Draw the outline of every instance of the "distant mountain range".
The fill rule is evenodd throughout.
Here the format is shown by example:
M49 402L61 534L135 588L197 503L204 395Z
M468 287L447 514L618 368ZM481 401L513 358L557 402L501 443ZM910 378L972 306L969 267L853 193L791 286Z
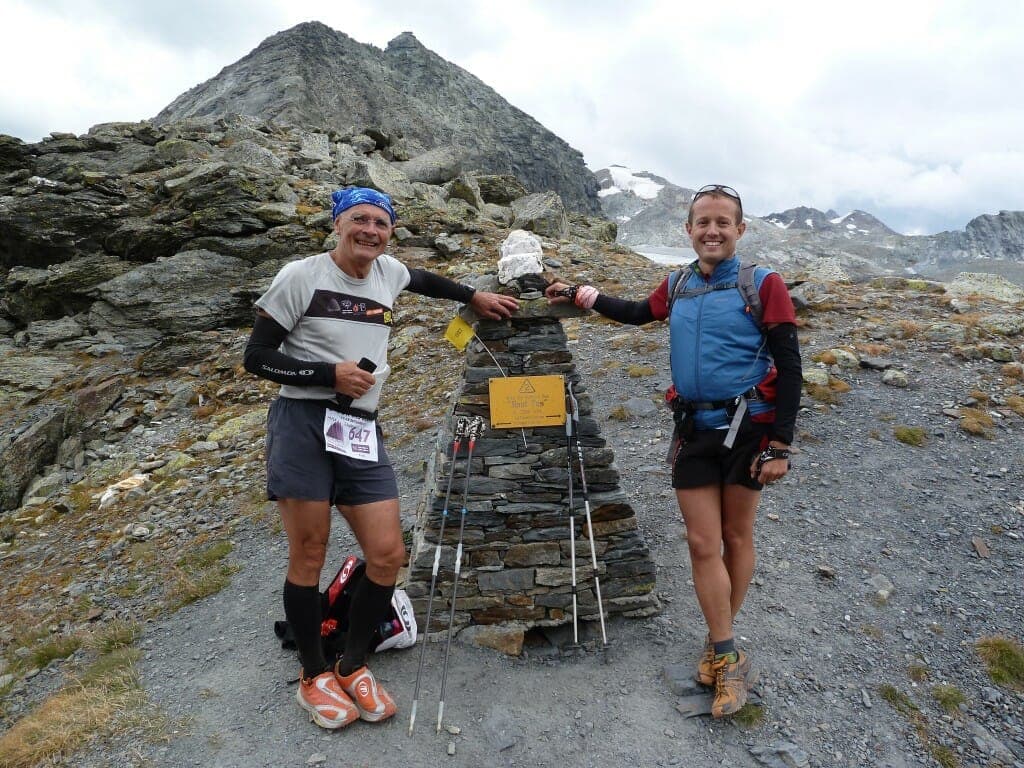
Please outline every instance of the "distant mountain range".
M862 279L880 274L914 274L945 281L964 271L977 271L1000 275L1024 286L1024 212L1007 211L975 218L962 230L926 236L908 236L897 233L867 211L856 210L842 214L802 206L758 217L747 213L747 231L741 242L741 251L750 258L793 272L804 272L830 278ZM685 234L684 222L695 190L677 185L655 174L615 165L594 173L600 187L598 194L605 215L618 225L618 242L660 260L686 260L694 257Z

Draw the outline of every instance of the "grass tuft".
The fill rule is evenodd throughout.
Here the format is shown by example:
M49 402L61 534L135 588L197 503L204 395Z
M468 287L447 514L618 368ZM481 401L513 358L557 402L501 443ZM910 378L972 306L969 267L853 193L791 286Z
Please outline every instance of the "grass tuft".
M913 702L908 695L901 691L891 684L882 684L879 688L879 695L893 707L897 711L905 716L919 711L919 708Z
M616 421L626 421L630 420L630 414L627 408L621 405L616 405L608 412L608 419Z
M952 715L958 713L960 705L966 702L966 696L956 686L945 684L939 684L932 687L932 694L937 702L948 714Z
M956 753L943 746L936 743L930 731L927 719L910 697L890 684L882 684L878 690L880 696L886 701L911 724L921 742L936 761L944 768L957 768L961 765Z
M144 731L158 728L159 716L148 710L145 696L140 688L134 664L138 656L138 650L124 648L100 657L75 683L47 699L37 708L16 722L0 736L0 767L5 768L27 768L56 762L71 755L83 745L98 736L126 729Z
M741 727L747 729L752 729L762 724L765 718L763 707L751 703L747 703L737 712L731 716L732 721Z
M894 437L901 443L918 447L924 445L927 440L927 436L925 430L920 427L914 427L903 425L897 425L893 431Z
M986 666L989 676L993 682L999 685L1020 691L1024 691L1024 649L1019 642L1012 638L1004 636L991 636L983 638L977 642L976 648Z
M1011 395L1006 398L1006 404L1012 411L1021 416L1024 416L1024 397L1015 395Z
M960 409L960 418L959 423L960 427L963 431L973 435L987 437L989 434L988 430L993 426L993 419L987 412L981 409L965 407Z
M85 640L86 647L100 655L108 654L120 649L132 646L140 634L140 628L137 623L124 620L115 620L95 632Z
M632 365L627 369L627 373L630 378L638 378L650 376L657 373L657 369L651 366L636 365Z
M220 591L230 584L231 577L237 569L227 564L222 564L215 568L210 568L191 574L178 569L173 575L173 582L168 590L167 597L167 605L170 610L174 611Z
M182 556L177 563L179 567L189 571L195 571L209 568L223 560L232 550L234 545L229 541L220 541L206 547L199 548Z
M180 557L172 574L172 582L167 592L166 601L169 609L173 611L220 591L230 583L231 576L237 571L237 567L223 562L234 546L227 540L201 547Z
M839 397L830 387L816 384L807 383L805 386L807 392L810 397L819 402L827 404L837 404L840 402Z
M902 320L897 323L900 330L900 337L903 339L910 339L916 337L922 330L921 326L916 322L909 320Z
M922 682L928 679L930 675L928 668L923 664L917 662L913 662L908 665L908 677L915 682Z
M75 635L58 635L33 648L30 656L31 662L34 666L40 669L44 668L54 660L67 658L76 652L82 645L82 637Z

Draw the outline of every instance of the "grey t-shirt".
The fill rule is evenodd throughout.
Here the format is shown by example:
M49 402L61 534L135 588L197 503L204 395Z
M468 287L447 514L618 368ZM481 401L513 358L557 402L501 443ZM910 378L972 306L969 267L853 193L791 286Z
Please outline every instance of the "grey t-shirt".
M336 363L348 360L356 362L365 357L376 363L375 384L365 395L352 403L353 407L369 411L376 410L382 386L391 371L387 361L387 348L392 322L392 308L396 297L410 282L409 270L393 257L383 253L373 262L369 275L363 279L354 278L343 271L333 262L329 251L289 263L277 274L267 291L255 304L290 332L279 349L283 353L303 361ZM332 399L336 393L333 389L317 386L305 387L281 385L281 396L303 399Z

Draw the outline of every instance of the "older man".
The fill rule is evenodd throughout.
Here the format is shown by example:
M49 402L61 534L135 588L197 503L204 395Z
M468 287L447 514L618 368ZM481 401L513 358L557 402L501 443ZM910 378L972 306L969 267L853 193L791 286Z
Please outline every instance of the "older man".
M391 371L386 360L395 299L404 290L469 304L479 316L492 319L508 318L519 306L513 297L474 290L424 270L410 269L384 251L395 228L396 214L389 196L368 188L350 187L332 194L335 249L286 264L267 291L256 303L257 317L245 353L245 370L283 385L269 410L266 446L268 498L277 501L290 549L283 598L286 617L293 628L302 665L297 701L319 726L335 730L361 718L374 723L393 716L396 706L365 665L373 630L387 616L396 576L406 557L400 523L396 475L386 452L375 413L381 390ZM320 639L321 611L319 584L329 537L331 504L337 507L355 535L366 561L365 575L353 593L344 653L332 667L324 655Z

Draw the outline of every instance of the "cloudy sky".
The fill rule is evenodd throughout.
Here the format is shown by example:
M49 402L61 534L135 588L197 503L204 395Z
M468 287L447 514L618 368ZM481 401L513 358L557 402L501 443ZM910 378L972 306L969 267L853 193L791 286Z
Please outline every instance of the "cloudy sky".
M975 215L1024 208L1024 3L1017 0L809 2L690 2L686 0L462 0L394 0L381 4L348 1L252 0L243 3L212 0L0 0L0 70L0 131L34 142L52 131L84 132L95 123L150 118L178 95L253 50L265 37L303 21L318 20L362 42L380 46L407 29L431 50L471 72L579 150L592 170L615 163L655 173L683 187L725 182L742 191L748 211L761 216L802 204L843 214L857 207L875 214L893 228L912 235L961 228Z

